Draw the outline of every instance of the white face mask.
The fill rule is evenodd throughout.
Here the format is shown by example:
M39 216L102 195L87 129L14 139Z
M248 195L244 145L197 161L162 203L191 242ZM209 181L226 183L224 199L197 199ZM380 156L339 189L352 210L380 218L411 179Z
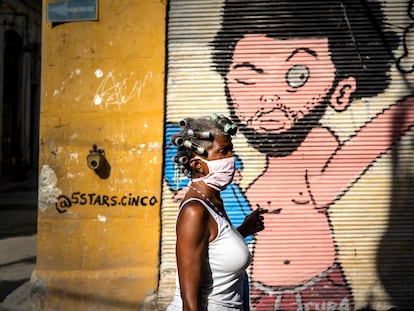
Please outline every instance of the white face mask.
M193 182L202 181L209 186L219 191L225 190L232 181L234 176L235 170L235 159L232 155L232 157L228 157L216 160L206 160L199 157L194 157L199 159L207 164L209 172L206 176L199 178L192 179Z

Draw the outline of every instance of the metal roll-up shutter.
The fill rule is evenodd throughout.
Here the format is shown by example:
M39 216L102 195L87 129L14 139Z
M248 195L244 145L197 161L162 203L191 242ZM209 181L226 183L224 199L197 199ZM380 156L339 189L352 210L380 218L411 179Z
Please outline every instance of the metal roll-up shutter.
M414 193L413 189L414 165L414 80L412 50L414 46L413 0L368 1L364 0L322 0L300 1L230 0L226 2L213 0L169 0L168 20L164 185L163 189L161 259L158 299L161 310L171 301L175 285L175 219L179 203L177 197L189 180L177 174L171 159L176 151L169 141L170 136L179 131L177 123L181 118L219 113L231 116L227 101L231 104L233 115L241 130L233 141L242 178L233 184L230 192L223 193L223 198L235 225L241 222L244 216L259 205L275 212L265 216L265 230L247 241L253 253L253 261L248 271L251 288L251 310L357 310L365 308L376 310L409 310L414 303ZM290 121L298 126L284 136L276 135L289 128Z

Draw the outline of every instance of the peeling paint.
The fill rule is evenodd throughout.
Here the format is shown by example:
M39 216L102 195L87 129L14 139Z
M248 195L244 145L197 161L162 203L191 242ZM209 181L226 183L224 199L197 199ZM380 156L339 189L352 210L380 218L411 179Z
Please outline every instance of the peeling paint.
M70 135L69 140L70 144L71 143L78 137L78 134L75 133L75 134Z
M80 178L84 176L85 176L85 174L81 172L74 173L70 172L67 172L66 174L66 178L71 179L76 178Z
M98 215L98 220L101 222L105 223L106 221L106 217L102 215Z
M148 150L150 151L157 150L155 151L160 150L161 146L159 142L150 142L148 145Z
M127 178L117 178L115 179L114 180L114 184L133 184L135 181L131 179Z
M103 76L103 71L99 69L98 68L95 72L95 76L98 78L102 78Z
M69 159L77 161L75 162L78 163L79 154L77 153L70 153L69 155Z
M43 165L40 175L39 182L39 192L38 201L39 209L43 212L54 204L57 203L58 199L62 192L61 189L57 188L57 177L54 171L50 167L49 165Z
M152 164L158 164L158 161L159 157L158 156L154 156L150 161L149 163Z
M102 97L99 95L95 95L94 100L94 104L97 105L101 105L102 103Z

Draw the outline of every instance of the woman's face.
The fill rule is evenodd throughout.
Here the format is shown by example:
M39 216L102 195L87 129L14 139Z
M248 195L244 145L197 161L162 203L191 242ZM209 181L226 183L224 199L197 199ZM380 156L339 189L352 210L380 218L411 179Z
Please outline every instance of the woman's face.
M330 56L327 38L314 38L282 40L270 38L264 35L247 35L236 44L229 71L226 76L227 84L234 110L240 121L244 125L255 130L260 133L270 133L277 134L282 133L292 128L296 121L308 114L324 100L331 89L335 79L335 68Z
M235 171L235 160L233 156L233 145L230 136L220 134L215 136L215 138L211 145L207 150L209 156L205 157L198 156L189 161L193 168L193 178L204 178L203 181L208 185L218 190L223 190L232 182Z

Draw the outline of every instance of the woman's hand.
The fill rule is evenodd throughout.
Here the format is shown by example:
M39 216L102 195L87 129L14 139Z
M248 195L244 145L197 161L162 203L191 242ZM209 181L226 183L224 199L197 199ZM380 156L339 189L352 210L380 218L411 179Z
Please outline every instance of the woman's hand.
M261 214L268 213L268 209L257 208L257 209L253 211L250 215L246 216L243 222L238 228L239 233L245 238L246 237L257 232L264 230L264 218Z

